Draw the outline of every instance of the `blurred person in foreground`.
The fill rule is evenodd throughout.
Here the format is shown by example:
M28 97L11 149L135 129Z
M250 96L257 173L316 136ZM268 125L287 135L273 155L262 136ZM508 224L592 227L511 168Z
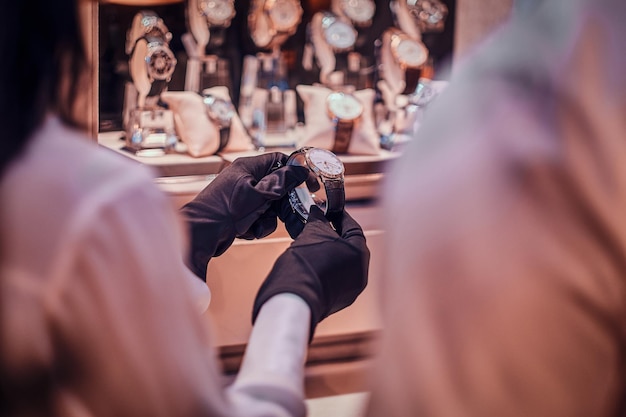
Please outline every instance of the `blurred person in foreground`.
M545 0L513 12L511 20L456 67L449 86L431 107L416 137L389 176L384 202L393 219L387 225L386 284L383 297L384 330L374 377L370 415L378 417L485 416L580 417L625 415L626 371L626 3L622 0Z
M3 1L0 7L0 38L3 61L0 71L0 112L2 131L0 142L0 406L3 415L61 416L303 416L306 412L303 397L303 371L307 345L319 320L351 304L366 285L369 254L361 228L346 212L332 224L316 209L293 243L278 259L258 293L253 308L254 325L241 369L233 384L225 388L211 344L211 336L198 311L207 307L208 296L204 279L208 260L226 251L236 237L252 239L266 236L275 229L285 194L308 176L305 168L284 166L286 156L276 153L237 160L177 214L166 196L153 184L150 170L110 151L99 149L86 135L74 111L79 106L78 94L88 80L74 0ZM189 256L184 256L184 247L190 246ZM288 214L279 218L291 224Z

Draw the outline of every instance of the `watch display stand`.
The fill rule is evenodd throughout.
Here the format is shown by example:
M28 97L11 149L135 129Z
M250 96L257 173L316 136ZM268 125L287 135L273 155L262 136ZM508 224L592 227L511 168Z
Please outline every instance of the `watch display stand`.
M294 135L297 122L297 108L295 91L289 88L286 73L284 59L279 50L271 53L259 53L255 56L249 55L244 58L238 113L254 144L259 149L264 149L270 147L294 147L296 142Z
M126 150L133 153L146 154L152 154L154 155L174 151L178 141L175 131L174 119L172 111L160 106L156 103L157 97L152 100L148 99L146 105L140 107L137 103L138 92L132 83L128 82L125 89L124 129L125 133Z
M232 85L230 72L231 68L230 61L215 54L203 54L198 53L198 47L191 34L187 33L182 36L183 44L188 55L184 89L187 91L193 91L198 93L207 88L218 86L224 86L232 91Z

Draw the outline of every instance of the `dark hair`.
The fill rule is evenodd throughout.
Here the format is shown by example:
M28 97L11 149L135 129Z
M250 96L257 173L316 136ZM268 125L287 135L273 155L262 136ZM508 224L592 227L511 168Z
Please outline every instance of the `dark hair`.
M65 123L72 126L85 127L76 116L76 103L82 83L87 81L86 76L87 62L79 24L77 0L40 0L24 1L2 0L0 7L0 85L0 124L2 131L0 138L0 177L4 172L6 167L24 148L32 134L42 123L48 111L55 111Z

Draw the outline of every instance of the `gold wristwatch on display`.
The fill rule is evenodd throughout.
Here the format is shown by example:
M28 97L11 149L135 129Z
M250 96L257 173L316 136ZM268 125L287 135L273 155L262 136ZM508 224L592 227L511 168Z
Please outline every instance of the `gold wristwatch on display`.
M326 100L327 112L335 126L335 136L332 151L339 154L343 153L347 153L350 144L355 123L362 115L364 108L360 100L354 94L338 91L329 94Z
M303 13L303 9L299 0L262 0L256 2L248 16L248 22L250 35L256 45L262 48L273 48L281 45L296 32L297 28L301 21ZM263 19L265 24L263 25L259 19Z
M293 152L288 158L287 165L303 166L309 169L309 178L289 193L289 202L292 208L302 221L306 222L309 215L310 207L315 204L320 208L326 217L330 218L343 211L345 204L344 173L344 165L338 157L328 150L311 147L304 147Z
M391 53L402 70L404 74L405 87L402 94L412 94L415 90L417 86L423 70L428 59L428 50L422 42L412 38L408 35L401 31L396 29L392 29L390 44Z

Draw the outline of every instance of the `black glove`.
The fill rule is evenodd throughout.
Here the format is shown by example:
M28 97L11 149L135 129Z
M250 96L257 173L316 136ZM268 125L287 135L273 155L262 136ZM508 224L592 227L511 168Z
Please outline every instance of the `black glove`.
M370 255L362 229L356 221L344 211L333 222L334 229L317 206L312 206L307 223L301 233L291 245L276 261L271 271L259 290L254 303L253 312L254 323L262 305L273 296L282 293L292 293L301 297L311 308L311 338L317 324L326 317L352 304L367 285L369 260Z
M277 152L251 157L238 158L226 168L191 201L180 210L186 219L190 229L191 246L188 266L197 275L205 281L207 265L212 257L221 255L228 249L236 237L247 239L262 238L273 232L277 226L277 215L271 206L272 202L280 199L306 179L309 171L305 167L293 166L285 166L287 158L284 154Z

